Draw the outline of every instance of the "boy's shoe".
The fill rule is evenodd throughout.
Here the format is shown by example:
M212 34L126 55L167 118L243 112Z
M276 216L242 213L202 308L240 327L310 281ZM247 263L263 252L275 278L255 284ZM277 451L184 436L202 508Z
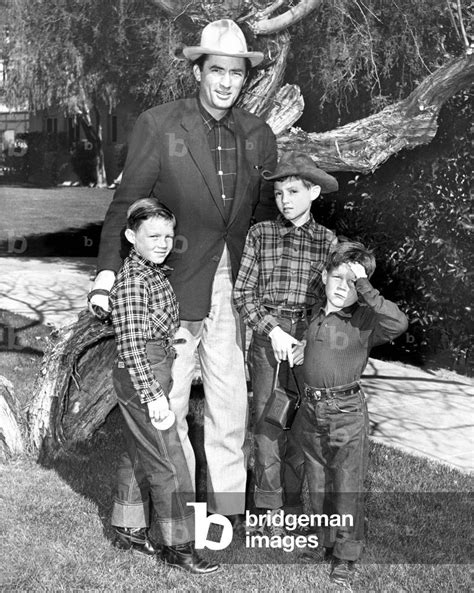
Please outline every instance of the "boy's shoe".
M114 545L118 548L126 550L132 549L133 550L146 555L152 556L158 553L159 547L152 543L148 536L148 529L144 528L136 528L118 527L114 527L116 538Z
M209 574L215 572L220 568L220 564L212 564L200 558L195 550L193 542L187 542L189 543L171 546L163 546L161 557L164 562L170 566L182 569L192 574L199 575Z
M307 526L301 526L297 525L291 532L295 535L299 535L307 537L310 535L318 535L319 531L318 527L309 525Z
M273 509L269 511L269 514L267 514L265 527L263 532L270 537L276 536L283 537L287 534L284 525L275 525L273 519L281 515L283 518L284 514L284 510L280 508L278 509ZM280 521L277 522L280 523Z
M246 534L246 526L244 516L240 514L235 514L233 515L228 515L227 518L230 522L232 526L233 532L233 536L237 538L244 538Z
M313 549L309 549L302 553L300 557L301 560L306 563L316 563L328 561L332 559L332 552L333 548L326 548L322 546L318 546L317 548Z
M354 566L354 561L350 561L344 560L338 558L334 558L332 564L330 575L330 579L332 583L336 584L350 587L353 576Z

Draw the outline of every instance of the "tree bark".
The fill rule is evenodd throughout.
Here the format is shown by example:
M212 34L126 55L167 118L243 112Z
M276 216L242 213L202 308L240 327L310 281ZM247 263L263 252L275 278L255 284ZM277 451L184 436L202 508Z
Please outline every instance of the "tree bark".
M280 7L281 3L277 1L273 7L268 7L262 11L255 14L249 25L255 35L268 35L277 33L286 29L300 21L306 16L318 8L321 4L323 0L300 0L300 2L282 14L268 18L272 10Z
M450 61L441 67L421 83L406 99L389 106L380 112L363 119L324 133L307 133L300 129L293 129L279 138L279 148L284 151L291 150L299 150L310 153L322 169L329 171L355 171L365 173L371 173L390 157L405 148L411 148L428 143L434 138L438 127L437 118L442 105L459 91L469 87L474 79L474 58L471 54Z
M13 385L4 377L0 375L0 463L4 462L24 452L24 443L22 434L20 428L20 412L14 396Z
M275 96L282 83L285 71L286 63L290 45L290 37L288 33L278 35L273 39L268 39L264 48L263 48L266 59L262 68L256 71L254 76L245 88L237 103L237 105L265 119L267 114L277 105L278 107L278 101Z
M88 311L84 311L79 317L76 323L57 330L52 337L52 341L44 356L40 375L33 399L27 413L29 428L29 443L33 450L39 452L45 447L61 445L67 447L79 441L87 440L102 423L116 402L110 376L110 371L115 353L115 346L112 327L95 319Z

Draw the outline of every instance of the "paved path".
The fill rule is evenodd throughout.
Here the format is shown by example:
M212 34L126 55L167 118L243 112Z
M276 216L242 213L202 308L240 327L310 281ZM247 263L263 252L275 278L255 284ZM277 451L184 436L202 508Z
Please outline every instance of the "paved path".
M0 309L9 310L36 320L40 322L58 327L73 322L77 317L78 312L86 307L86 299L91 283L91 278L95 273L96 258L64 258L48 257L39 259L16 257L0 257Z
M363 377L364 384L367 395L373 439L381 443L398 447L412 454L427 456L437 461L449 464L458 469L472 472L474 468L474 392L472 379L454 373L440 374L426 372L416 367L370 359Z
M474 400L473 379L452 373L429 373L412 366L391 363L370 359L364 378L368 400L374 440L389 445L395 446L413 454L425 456L466 472L474 471ZM51 325L60 326L74 321L79 311L84 309L91 276L95 270L95 259L61 258L48 258L38 259L11 257L0 259L0 309L10 310Z

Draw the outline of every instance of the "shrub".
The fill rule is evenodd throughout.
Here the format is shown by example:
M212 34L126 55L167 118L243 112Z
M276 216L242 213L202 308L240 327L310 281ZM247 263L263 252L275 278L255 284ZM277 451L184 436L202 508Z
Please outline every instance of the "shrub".
M430 145L401 153L389 161L370 177L356 176L348 180L344 200L326 202L319 206L318 218L342 234L359 239L375 250L378 262L374 283L388 299L395 300L410 318L409 338L400 338L398 346L404 350L423 354L441 347L454 351L468 348L473 332L471 315L472 239L472 215L470 193L470 178L472 167L469 130L472 113L468 92L461 93L448 103L440 115L440 126L437 136Z

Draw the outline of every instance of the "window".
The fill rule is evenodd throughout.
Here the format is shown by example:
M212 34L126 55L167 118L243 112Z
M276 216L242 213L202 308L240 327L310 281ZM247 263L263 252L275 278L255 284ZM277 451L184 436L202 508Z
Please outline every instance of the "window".
M76 142L80 139L80 126L76 118L70 117L68 117L68 135L69 145L70 145Z
M109 114L107 120L107 141L109 144L118 142L117 141L117 116L115 115Z
M58 130L58 125L57 118L46 118L46 132L49 133L57 134Z

